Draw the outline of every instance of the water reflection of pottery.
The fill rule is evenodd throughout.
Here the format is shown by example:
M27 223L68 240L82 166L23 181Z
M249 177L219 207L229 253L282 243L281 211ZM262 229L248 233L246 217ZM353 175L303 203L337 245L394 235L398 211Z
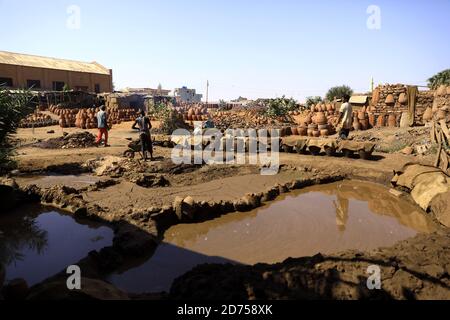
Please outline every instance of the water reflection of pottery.
M397 122L396 117L396 115L392 113L391 113L388 118L388 126L391 127L396 127Z
M431 120L433 115L432 109L429 106L425 111L423 115L423 120L427 122Z

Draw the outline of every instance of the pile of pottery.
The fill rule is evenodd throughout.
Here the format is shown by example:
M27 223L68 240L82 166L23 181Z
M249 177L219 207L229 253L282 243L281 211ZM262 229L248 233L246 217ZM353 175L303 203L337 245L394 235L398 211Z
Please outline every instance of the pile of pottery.
M84 129L88 129L97 128L97 124L96 113L100 110L97 108L91 108L87 109L80 109L76 115L75 126L78 128Z
M48 115L39 112L35 112L35 113L29 115L25 118L20 121L19 126L21 128L43 127L57 125L58 121L53 119Z
M186 110L183 115L183 119L186 121L206 121L208 112L206 107L202 107L198 106L199 107L191 107Z
M107 110L108 116L108 121L112 124L119 124L122 122L133 121L137 118L137 114L135 109L131 108L126 108L128 109L109 109Z
M75 127L76 125L76 116L78 112L78 109L57 109L58 113L60 117L59 124L61 128Z

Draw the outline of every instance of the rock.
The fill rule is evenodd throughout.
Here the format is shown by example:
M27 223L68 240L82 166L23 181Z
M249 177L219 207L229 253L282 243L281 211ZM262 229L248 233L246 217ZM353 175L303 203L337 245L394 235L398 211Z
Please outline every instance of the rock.
M177 197L176 197L174 201L173 207L177 216L180 221L186 218L191 219L193 220L196 209L196 205L194 199L189 196L185 198Z
M247 194L241 199L246 203L253 209L257 208L261 206L261 200L262 196L254 194Z
M275 200L278 195L279 197L280 192L279 187L274 187L264 192L261 200L262 202L266 202L270 201Z
M391 194L397 197L401 197L404 193L398 190L394 189L390 189L389 192Z
M112 285L103 281L97 279L81 278L81 290L68 290L65 280L61 280L43 284L38 286L32 291L28 297L28 300L36 301L49 300L124 300L130 300L127 294L116 288Z
M19 278L11 281L6 285L4 286L3 291L4 296L5 300L25 300L29 292L29 288L27 282L23 279Z
M247 202L247 199L242 199L244 198L236 200L233 203L234 209L235 211L240 212L246 212L252 210L252 206Z
M405 147L402 151L401 149L401 153L405 154L406 155L412 155L414 151L414 149L412 147L409 146Z
M439 194L433 198L430 205L431 209L432 212L438 221L445 226L450 228L450 191L445 192L447 193L443 193Z

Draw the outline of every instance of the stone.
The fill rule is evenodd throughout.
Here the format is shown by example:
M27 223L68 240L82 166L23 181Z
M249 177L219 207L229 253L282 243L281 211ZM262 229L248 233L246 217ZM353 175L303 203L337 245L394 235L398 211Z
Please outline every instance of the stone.
M266 202L270 201L275 200L278 195L279 197L280 191L278 187L274 187L268 190L263 193L263 196L261 200L262 202Z
M401 153L405 154L406 155L412 155L414 151L414 149L412 147L409 146L405 147L402 151L401 149Z
M189 219L193 219L196 211L196 205L195 200L191 197L189 196L185 198L177 197L176 197L173 204L173 207L178 218L181 221L187 218Z

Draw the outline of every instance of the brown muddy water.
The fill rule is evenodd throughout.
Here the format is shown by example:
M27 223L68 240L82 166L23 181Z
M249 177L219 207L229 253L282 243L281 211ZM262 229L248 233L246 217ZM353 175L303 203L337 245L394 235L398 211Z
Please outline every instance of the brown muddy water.
M91 250L98 250L112 244L113 230L100 224L74 218L52 209L40 206L22 206L15 210L0 215L0 263L6 267L6 281L21 278L25 279L29 285L34 285L48 278L65 269L70 265L76 263L87 255Z
M83 188L105 179L105 178L93 176L88 174L72 175L49 174L45 175L38 175L17 177L16 180L19 185L35 184L36 185L43 188L48 188L57 185L62 185L75 188Z
M173 280L200 264L207 263L233 263L248 264L281 262L290 257L310 256L318 253L329 254L349 249L368 250L390 245L420 233L430 233L438 228L420 209L409 202L393 196L387 189L382 186L365 182L345 181L326 185L312 187L291 193L272 203L248 213L234 213L203 223L177 225L166 231L164 241L157 249L154 255L143 264L113 275L108 279L118 287L131 292L151 292L168 291Z

